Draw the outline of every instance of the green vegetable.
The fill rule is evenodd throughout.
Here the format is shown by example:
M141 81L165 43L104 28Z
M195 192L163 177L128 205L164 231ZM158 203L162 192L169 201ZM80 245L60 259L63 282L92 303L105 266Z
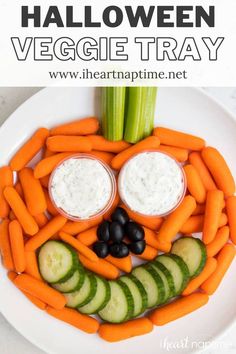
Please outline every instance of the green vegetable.
M102 124L103 136L107 139L113 141L118 141L123 139L124 123L125 105L126 87L103 87L102 90Z

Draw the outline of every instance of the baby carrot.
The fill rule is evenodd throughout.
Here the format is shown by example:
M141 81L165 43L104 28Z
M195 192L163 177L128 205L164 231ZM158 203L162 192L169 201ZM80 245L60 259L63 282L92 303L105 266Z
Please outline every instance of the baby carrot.
M41 178L40 177L40 181L41 185L45 188L48 188L50 177L50 175L46 175L48 176L45 176Z
M112 168L116 170L120 170L121 168L127 160L137 153L144 151L148 149L158 149L160 144L160 140L156 137L154 136L150 136L134 145L119 153L112 159L111 164Z
M192 150L203 150L201 149L205 146L205 142L203 139L196 136L170 129L161 127L158 127L153 130L153 135L158 137L160 140L161 144L173 146L187 149Z
M161 326L184 316L194 311L203 306L208 302L209 298L207 294L199 293L194 293L187 296L182 297L176 300L153 311L149 316L150 320L152 321L154 325Z
M58 211L57 210L54 206L49 195L48 190L44 188L43 190L46 202L46 206L47 206L46 208L50 215L51 214L52 216L56 216L58 215Z
M76 222L68 221L62 229L62 231L72 235L76 235L88 229L101 223L103 219L101 216L100 216L93 219L84 221Z
M88 259L81 254L80 253L79 258L84 267L95 273L105 277L105 278L110 279L115 279L119 276L119 272L118 268L113 265L105 260L100 258L99 259L97 262L93 262Z
M104 323L100 325L98 332L99 336L103 339L109 342L115 342L127 339L133 337L143 335L149 333L153 330L153 325L151 321L147 318L146 319L145 317L136 319L120 324L112 324Z
M187 186L188 190L190 193L195 199L197 203L204 203L206 199L206 190L202 181L197 171L193 165L192 165L189 164L184 166L184 169L187 181Z
M236 196L232 196L232 197L227 198L226 203L226 208L230 230L230 238L233 243L236 244Z
M228 226L224 226L218 230L215 237L212 242L210 242L207 246L206 244L207 256L210 257L214 257L223 247L227 242L229 238L229 228Z
M92 144L92 150L102 151L107 152L115 153L119 153L124 150L128 148L130 145L130 144L124 141L112 141L106 140L103 136L95 135L87 135L88 138Z
M122 203L121 207L126 210L131 220L132 220L138 223L143 226L155 231L159 230L163 222L163 218L157 217L153 217L143 216L132 211L123 204Z
M184 234L188 234L202 232L203 230L204 219L204 215L194 215L189 218L182 227L181 226L180 232ZM227 216L225 213L222 213L220 217L219 223L218 227L222 227L226 225L228 221Z
M8 204L6 200L5 199L3 192L6 186L13 186L13 175L12 171L9 166L4 166L0 168L0 218L5 218L8 216L10 209Z
M35 166L34 170L34 174L35 178L39 178L38 179L46 176L50 174L59 163L66 158L72 155L71 153L59 153L52 156L46 158L42 160Z
M219 225L220 215L221 215L224 196L222 191L218 190L212 190L207 192L206 206L204 219L203 230L203 241L205 244L209 244L214 238L218 229Z
M25 167L40 150L44 145L46 140L49 135L49 133L48 129L44 128L39 128L35 133L16 153L13 157L10 162L10 166L12 170L17 171L21 170L24 166Z
M46 148L44 149L43 158L46 158L54 155L55 153Z
M14 265L12 255L10 243L9 232L9 220L7 219L5 219L1 222L0 227L0 249L2 256L3 260L3 264L5 268L9 270L13 270L14 269Z
M143 253L139 255L135 254L135 256L141 259L146 260L152 260L157 257L158 253L157 249L156 249L152 247L147 244Z
M190 294L196 291L201 285L204 282L211 276L216 269L217 265L217 262L215 258L209 257L207 260L205 265L203 269L199 275L191 280L188 284L186 288L184 290L182 294L183 295L185 296Z
M192 216L204 214L205 212L205 204L197 204L197 205L193 213L192 212Z
M222 280L229 267L233 260L235 256L235 247L231 244L226 244L222 249L218 255L217 258L217 266L215 272L201 285L201 289L205 291L207 294L211 295L216 291Z
M163 252L169 252L171 248L171 243L160 243L157 238L157 234L152 230L145 227L143 227L145 234L145 240L147 244L148 245L154 248Z
M19 273L24 272L24 271L26 267L26 263L24 245L24 241L23 234L21 226L17 220L15 220L9 223L9 232L10 242L12 254L14 265L15 270Z
M48 219L46 215L43 213L40 214L36 215L35 214L34 218L39 227L40 228L41 228L47 224L48 223Z
M60 293L56 290L49 286L45 283L27 274L19 274L14 280L14 284L22 290L28 294L34 296L52 307L56 309L61 309L65 306L66 302L65 296Z
M25 273L32 276L33 277L37 279L42 280L42 278L39 271L37 259L36 253L34 251L30 252L26 251L25 254L26 264Z
M97 255L91 249L86 246L81 242L77 239L70 235L65 233L66 232L60 232L59 235L61 239L65 242L69 244L73 247L81 254L87 258L92 262L97 262L99 259Z
M99 127L99 122L97 118L93 117L88 117L83 119L82 119L63 124L53 128L50 131L50 135L85 135L94 134L98 131Z
M67 219L60 215L59 215L57 216L56 216L47 223L37 234L28 241L27 242L25 246L26 251L34 251L37 249L50 238L55 235L58 231L60 231L65 224Z
M79 313L77 310L69 308L57 309L55 309L52 307L47 306L46 310L48 314L77 328L87 333L92 334L97 332L99 327L99 321L94 318L84 314Z
M38 179L37 180L34 176L33 170L30 168L23 168L19 173L19 178L23 189L24 195L25 200L27 208L30 213L30 214L34 216L44 212L47 208L46 200L44 194L42 187Z
M224 158L219 152L218 150L212 147L207 147L202 150L202 157L206 165L210 171L215 181L218 188L223 191L226 197L228 196L232 196L234 194L235 190L235 182L230 170Z
M88 138L86 137L74 136L70 136L70 137L62 135L57 135L59 136L53 136L48 138L46 143L48 149L54 152L90 152L92 149L92 145Z
M108 164L109 166L110 164L112 159L114 158L115 154L108 152L106 152L93 150L89 152L89 154L100 159L104 162Z
M87 246L91 246L92 244L98 240L97 237L97 226L95 226L78 234L77 239L79 241L85 245Z
M132 260L130 255L123 258L116 258L110 255L109 254L106 258L106 262L107 261L115 266L122 271L126 272L127 273L131 272L132 268Z
M191 196L186 196L183 200L181 204L173 211L173 213L168 216L163 223L157 237L160 243L167 243L171 242L176 235L180 230L181 228L191 215L194 210L196 207L196 203L195 199Z
M163 152L165 152L171 155L180 162L184 162L188 160L188 150L186 149L170 146L162 145L160 145L158 149L159 150Z
M32 215L29 212L26 207L26 206L23 201L19 195L13 187L6 187L4 191L4 195L8 203L12 209L16 217L17 218L26 234L31 236L36 234L38 231L38 226Z
M190 163L194 166L198 173L204 185L206 190L212 190L217 189L216 185L210 173L202 159L202 158L199 152L192 152L191 154L190 152L189 159Z
M17 192L20 196L22 199L23 201L24 199L24 194L22 186L19 180L15 185L15 188Z

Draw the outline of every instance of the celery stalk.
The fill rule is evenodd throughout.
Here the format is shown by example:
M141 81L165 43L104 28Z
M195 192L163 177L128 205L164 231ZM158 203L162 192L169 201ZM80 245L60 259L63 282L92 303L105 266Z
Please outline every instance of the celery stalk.
M103 87L102 90L102 128L104 137L109 140L114 141L118 141L123 139L124 121L125 105L126 87Z
M151 135L152 132L154 127L155 112L156 102L157 91L157 87L147 87L146 90L146 105L145 103L143 114L145 122L144 127L143 134L143 138L147 137L147 136Z

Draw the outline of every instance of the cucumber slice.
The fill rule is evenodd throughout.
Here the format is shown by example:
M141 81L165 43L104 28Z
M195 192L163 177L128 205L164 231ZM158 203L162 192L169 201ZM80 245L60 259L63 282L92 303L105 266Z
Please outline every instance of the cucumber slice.
M189 271L187 266L183 260L179 256L172 254L164 254L157 257L156 260L164 265L170 272L171 273L174 280L175 290L175 296L180 294L185 287L189 279Z
M180 238L174 242L172 247L171 252L172 253L181 257L187 265L189 269L190 274L191 278L196 276L201 272L205 265L207 256L206 252L206 248L202 241L198 239L191 237L182 237Z
M97 276L95 276L97 281L97 287L96 292L93 298L87 304L83 306L78 308L78 311L85 314L92 314L96 313L104 308L108 302L110 298L111 294L109 282L106 280Z
M68 293L73 292L80 289L82 286L84 282L85 278L85 273L84 269L80 263L79 266L77 270L74 273L66 282L53 284L52 286L57 290L63 293Z
M157 261L155 261L151 263L154 267L159 269L163 274L165 277L168 284L168 290L166 287L166 290L168 294L168 298L170 298L174 296L175 294L175 289L174 280L172 275L168 269L161 263ZM164 284L166 284L166 283L163 278Z
M67 301L66 306L69 307L74 308L83 306L89 302L94 296L96 292L97 286L97 282L96 277L92 274L85 274L85 277L84 282L81 288L77 291L65 294L64 294L66 298Z
M169 285L167 280L164 274L158 267L159 266L155 266L155 263L151 262L153 263L149 263L149 266L153 268L158 274L162 280L163 282L164 291L164 295L162 303L165 303L169 296Z
M98 313L101 318L105 321L112 323L120 323L125 321L133 316L134 308L134 301L131 293L127 285L118 279L117 281L110 281L111 296L106 306Z
M151 266L147 265L143 266L140 266L133 269L132 273L142 284L147 294L147 307L150 308L155 306L159 304L163 301L165 295L164 290L164 285L162 280L158 274Z
M78 267L78 258L77 254L72 247L62 242L52 240L45 243L40 249L38 256L39 269L42 276L44 280L52 284L63 282L67 281L73 274Z
M134 301L134 310L133 317L135 317L139 315L143 312L144 312L147 307L147 294L141 282L135 277L131 274L128 276L123 276L120 278L120 282L121 281L127 285L133 297Z

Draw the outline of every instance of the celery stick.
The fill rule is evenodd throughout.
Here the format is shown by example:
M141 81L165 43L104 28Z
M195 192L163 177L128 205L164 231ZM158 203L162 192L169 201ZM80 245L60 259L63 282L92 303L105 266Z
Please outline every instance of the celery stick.
M102 128L104 137L109 140L114 141L118 141L123 139L124 122L125 100L126 91L126 87L103 87L102 90Z
M143 114L145 123L143 133L143 138L147 137L147 136L151 135L152 132L154 127L155 112L156 102L157 91L157 87L147 87L146 90L146 104L144 105L144 109Z

